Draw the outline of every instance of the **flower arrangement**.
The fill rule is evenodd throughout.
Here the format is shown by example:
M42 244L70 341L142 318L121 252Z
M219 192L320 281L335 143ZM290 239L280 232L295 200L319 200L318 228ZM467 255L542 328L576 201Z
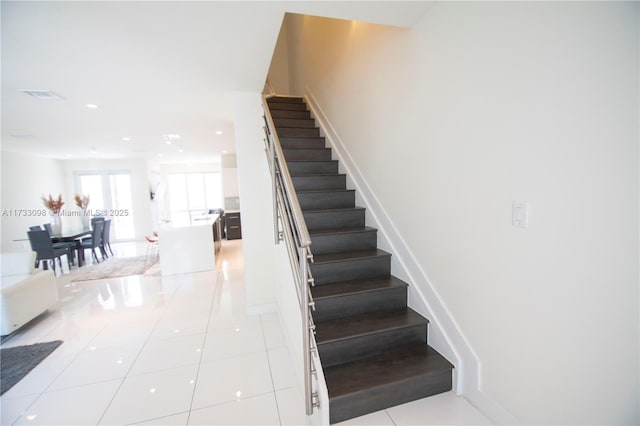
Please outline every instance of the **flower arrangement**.
M56 200L49 193L49 197L47 198L42 194L41 199L45 207L49 210L52 215L58 215L61 211L64 204L61 193Z
M83 195L75 194L75 197L74 197L76 205L83 210L86 210L89 204L90 200L90 199L89 195Z

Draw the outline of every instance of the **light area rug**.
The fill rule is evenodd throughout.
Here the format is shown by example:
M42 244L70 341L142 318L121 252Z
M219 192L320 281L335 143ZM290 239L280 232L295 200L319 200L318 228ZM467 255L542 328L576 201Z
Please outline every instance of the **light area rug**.
M99 280L97 279L112 278L133 275L141 275L148 271L155 263L158 259L146 259L145 256L139 256L135 257L110 258L100 263L87 266L70 280L74 282L76 281Z
M40 343L24 346L20 346L0 349L0 395L4 393L17 383L64 342L59 340L50 342Z

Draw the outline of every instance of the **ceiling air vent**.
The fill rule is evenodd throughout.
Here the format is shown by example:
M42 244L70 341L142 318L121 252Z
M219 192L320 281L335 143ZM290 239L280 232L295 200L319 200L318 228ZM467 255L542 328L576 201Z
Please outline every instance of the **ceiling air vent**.
M64 98L54 92L47 90L30 90L22 89L20 91L40 100L63 100Z

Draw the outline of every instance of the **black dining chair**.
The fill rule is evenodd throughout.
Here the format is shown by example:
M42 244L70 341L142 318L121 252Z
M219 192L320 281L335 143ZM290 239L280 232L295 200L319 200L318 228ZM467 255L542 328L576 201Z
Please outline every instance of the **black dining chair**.
M110 246L110 232L112 219L107 219L104 221L104 225L102 237L102 243L101 248L102 252L106 255L106 251L108 250L112 256L114 255L112 250Z
M108 235L110 232L110 224L111 220L101 216L96 216L91 219L91 229L95 228L95 224L98 222L102 222L104 224L102 232L101 239L99 247L101 251L103 259L108 257L107 250L107 246L110 251L110 236ZM88 244L92 244L92 236L87 238L83 238L81 242Z
M29 229L31 231L43 230L42 229L39 225L37 226L30 226Z
M62 264L61 257L66 255L69 266L71 266L70 259L71 251L67 248L55 248L47 231L44 230L27 231L32 250L36 252L36 268L44 260L43 269L48 269L49 262L51 262L52 268L55 274L55 260L57 259L59 263L61 272L62 270Z
M64 248L68 249L71 256L69 260L71 265L74 265L74 252L76 248L76 244L72 242L54 242L53 245L56 249ZM53 235L52 228L50 223L46 223L42 225L47 232L50 238L54 236ZM32 226L29 230L39 230L43 228L36 226Z
M91 225L93 228L94 223L100 221L104 222L105 221L105 217L101 216L96 216L91 218Z
M97 247L103 251L101 246L102 242L102 236L104 225L104 220L99 221L95 221L92 225L92 233L91 238L83 239L81 243L82 250L91 249L94 260L99 263L99 259L95 250ZM104 251L102 257L103 261L105 258Z

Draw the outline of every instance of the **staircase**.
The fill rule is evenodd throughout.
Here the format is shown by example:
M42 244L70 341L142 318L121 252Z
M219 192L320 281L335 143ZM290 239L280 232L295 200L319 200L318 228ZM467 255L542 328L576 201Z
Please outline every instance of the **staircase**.
M311 250L315 258L311 268L315 283L312 292L316 307L313 316L316 327L316 340L329 394L331 424L452 389L453 365L427 344L427 320L407 306L407 283L389 274L391 254L377 248L377 229L365 226L365 209L355 206L355 191L346 189L346 176L339 173L338 160L331 160L331 149L327 147L302 98L271 97L268 104L312 241Z

